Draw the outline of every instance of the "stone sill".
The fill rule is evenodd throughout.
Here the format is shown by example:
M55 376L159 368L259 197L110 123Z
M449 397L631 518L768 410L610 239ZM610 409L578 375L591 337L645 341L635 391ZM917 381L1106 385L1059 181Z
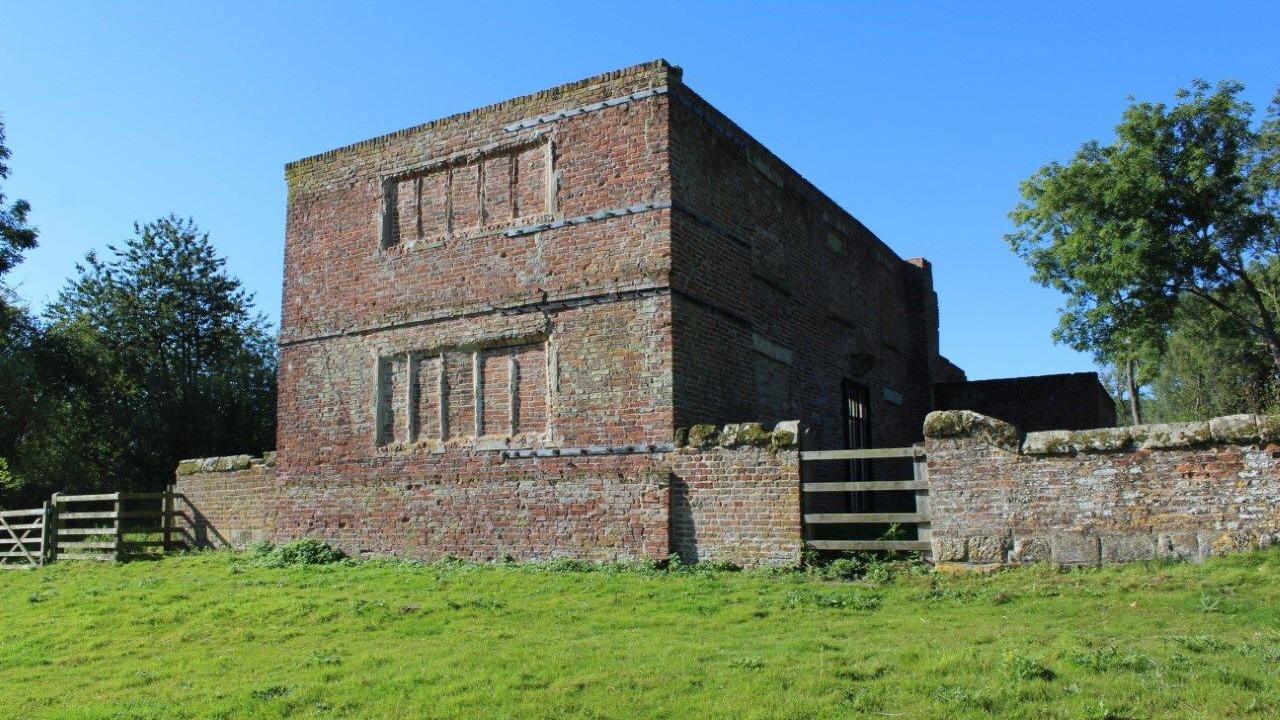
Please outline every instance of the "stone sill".
M541 447L558 447L558 445L550 444L545 440L545 436L524 434L515 436L497 435L489 435L444 441L437 439L425 439L409 443L392 443L378 447L377 452L381 455L396 455L416 453L442 454L448 451L497 452L512 450L529 450Z
M473 240L500 234L515 228L554 222L557 218L553 213L540 213L482 226L475 226L458 232L441 234L430 237L398 242L392 245L381 248L384 255L397 254L405 254L416 251L438 248L452 242Z

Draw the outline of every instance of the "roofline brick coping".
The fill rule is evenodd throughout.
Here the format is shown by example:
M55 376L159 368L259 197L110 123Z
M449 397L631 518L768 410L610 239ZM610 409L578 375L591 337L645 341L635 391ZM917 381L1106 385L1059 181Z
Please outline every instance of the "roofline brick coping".
M661 58L604 73L454 114L413 126L362 140L286 163L285 168L286 174L299 167L316 161L330 158L340 154L420 132L468 121L480 116L490 114L536 100L553 99L570 92L594 85L630 76L639 76L661 70L668 70L673 80L678 81L683 73L681 68Z
M932 411L925 419L923 431L926 440L972 440L984 442L1012 453L1033 456L1066 456L1084 453L1123 452L1129 451L1177 449L1216 445L1240 445L1280 442L1280 415L1241 414L1218 417L1205 421L1152 424L1070 431L1052 430L1022 434L1010 423L967 410Z

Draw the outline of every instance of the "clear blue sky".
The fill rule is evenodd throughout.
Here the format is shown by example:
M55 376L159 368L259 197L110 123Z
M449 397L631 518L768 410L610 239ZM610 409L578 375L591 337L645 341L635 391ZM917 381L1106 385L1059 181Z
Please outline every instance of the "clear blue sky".
M1252 3L1012 3L751 4L727 3L426 3L7 3L0 17L0 102L13 154L6 194L30 200L42 243L8 279L37 310L53 298L84 253L128 236L132 223L174 211L202 224L273 322L279 313L285 192L283 165L291 160L402 127L656 57L684 66L686 82L848 209L902 255L930 258L942 303L942 350L975 378L1091 369L1090 359L1049 341L1060 297L1035 285L1002 240L1019 181L1050 160L1067 158L1086 138L1108 138L1127 98L1166 99L1192 78L1241 80L1260 108L1280 82L1280 1Z

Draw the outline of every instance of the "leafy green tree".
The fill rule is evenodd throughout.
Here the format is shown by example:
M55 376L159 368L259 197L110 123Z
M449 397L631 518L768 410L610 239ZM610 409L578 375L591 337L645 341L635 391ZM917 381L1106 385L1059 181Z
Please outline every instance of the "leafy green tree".
M1005 237L1015 252L1031 266L1035 281L1066 293L1067 298L1054 339L1126 368L1133 413L1137 419L1141 366L1163 358L1179 305L1189 298L1217 309L1233 327L1265 350L1274 373L1280 373L1280 333L1277 329L1277 283L1258 269L1270 265L1280 248L1277 194L1280 159L1280 104L1274 103L1260 125L1253 126L1254 109L1238 97L1244 88L1238 83L1219 83L1215 88L1199 80L1178 94L1178 104L1131 102L1115 132L1115 143L1087 142L1067 164L1047 164L1021 185L1022 200L1010 215L1017 229Z
M135 234L120 247L110 246L106 260L91 252L47 314L50 337L82 362L63 375L92 389L82 396L64 397L54 415L62 418L56 432L47 433L40 457L53 460L79 452L112 476L93 481L121 489L157 489L168 483L179 458L266 450L274 445L276 347L263 318L252 310L252 298L226 270L208 237L192 221L171 216L135 227Z
M1280 381L1273 372L1271 360L1265 349L1236 322L1219 308L1193 297L1182 302L1176 312L1165 354L1152 381L1153 396L1150 402L1154 416L1163 421L1183 421L1240 413L1269 413L1280 409ZM1224 302L1240 304L1244 301L1239 295L1224 297ZM1270 268L1268 273L1273 274L1280 268Z
M27 219L30 208L28 201L19 199L8 204L2 187L0 187L0 277L12 269L21 259L22 253L35 247L37 238L37 230L30 226ZM5 125L0 120L0 180L7 179L10 173L7 161L12 154L6 145Z
M38 326L25 309L15 302L12 290L0 283L0 498L18 492L23 484L21 476L11 471L9 465L15 451L15 444L27 427L34 413L34 399L38 391L34 376L38 367L33 352L40 335ZM28 224L29 204L24 200L6 201L4 188L0 186L0 279L21 261L23 253L36 246L37 230ZM10 170L6 162L12 156L7 146L4 123L0 121L0 181L9 178Z

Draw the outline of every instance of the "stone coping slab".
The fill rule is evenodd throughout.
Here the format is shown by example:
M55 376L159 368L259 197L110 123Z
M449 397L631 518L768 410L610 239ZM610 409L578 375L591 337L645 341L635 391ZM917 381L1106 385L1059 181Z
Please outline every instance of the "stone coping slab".
M929 413L924 424L924 436L928 439L977 439L1009 451L1025 455L1044 456L1188 448L1218 444L1243 445L1280 442L1280 415L1264 415L1242 414L1219 417L1206 421L1148 424L1134 426L1080 430L1051 430L1027 433L1019 442L1018 430L1008 423L969 410L948 410Z

